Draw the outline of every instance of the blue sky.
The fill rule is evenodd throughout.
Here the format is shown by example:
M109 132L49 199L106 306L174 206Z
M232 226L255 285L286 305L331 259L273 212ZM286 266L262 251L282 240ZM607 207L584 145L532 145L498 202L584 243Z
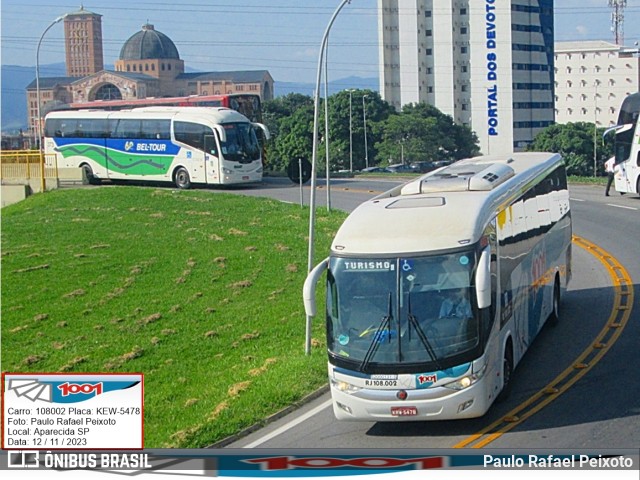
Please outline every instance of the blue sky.
M268 69L276 81L294 81L315 82L319 46L325 27L341 0L187 0L183 1L153 0L112 0L103 3L85 2L83 8L102 15L103 45L106 65L115 63L124 42L148 22L172 39L187 67L207 71ZM378 75L377 22L377 0L353 0L341 12L332 28L329 45L329 78L336 79L350 76L373 77ZM78 10L81 4L62 0L1 0L1 61L3 65L34 66L37 43L47 26L59 15ZM555 0L556 41L585 40L613 40L611 29L611 11L606 0ZM59 24L48 30L40 50L40 64L64 62L63 26ZM625 12L625 44L631 46L640 39L640 0L628 0Z

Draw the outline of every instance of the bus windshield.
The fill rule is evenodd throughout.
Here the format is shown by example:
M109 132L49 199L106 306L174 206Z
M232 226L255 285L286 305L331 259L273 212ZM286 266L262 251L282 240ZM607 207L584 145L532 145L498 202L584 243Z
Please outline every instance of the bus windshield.
M635 94L626 97L621 106L618 121L619 128L616 130L615 163L622 163L630 158L633 145L633 140L640 110L640 95Z
M221 142L221 147L225 160L235 161L241 163L249 163L261 159L261 149L255 132L255 128L249 123L228 123L223 125L225 132L226 140Z
M472 354L476 354L479 343L479 318L471 288L475 259L473 250L460 253L426 256L377 259L332 258L330 262L327 293L327 313L328 347L331 356L336 363L369 373L425 371L453 366Z

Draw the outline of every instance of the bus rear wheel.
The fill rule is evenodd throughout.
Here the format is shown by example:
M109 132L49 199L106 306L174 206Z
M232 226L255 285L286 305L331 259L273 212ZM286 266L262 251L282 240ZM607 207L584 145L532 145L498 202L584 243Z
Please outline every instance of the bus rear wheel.
M174 182L177 188L182 189L189 189L191 185L190 177L188 171L183 167L179 167L174 174Z

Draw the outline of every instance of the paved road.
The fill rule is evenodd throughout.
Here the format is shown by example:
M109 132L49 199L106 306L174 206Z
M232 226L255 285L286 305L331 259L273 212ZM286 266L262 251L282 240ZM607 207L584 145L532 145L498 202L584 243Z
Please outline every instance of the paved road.
M574 249L574 277L563 303L563 319L558 327L545 327L517 369L513 393L508 401L494 406L484 418L466 421L394 423L358 422L336 422L326 394L262 429L231 443L227 447L294 448L389 448L448 448L462 445L468 438L521 405L567 370L570 379L578 360L603 333L609 332L607 325L619 302L611 271L596 253L602 250L631 277L636 300L639 296L640 265L638 253L640 233L640 197L630 195L605 197L603 186L570 185L575 234L595 244L595 250L576 245ZM636 305L630 312L617 338L607 337L606 353L600 358L587 357L586 373L559 395L553 395L553 401L511 430L496 437L488 446L498 448L640 448L640 378L637 374L638 356L637 340L640 336L640 310ZM341 179L331 183L331 207L350 211L363 201L398 184L398 179ZM285 179L267 178L261 187L233 191L246 195L267 196L285 201L308 204L310 191L307 185L301 189ZM326 207L326 189L323 181L319 180L316 201L318 208Z

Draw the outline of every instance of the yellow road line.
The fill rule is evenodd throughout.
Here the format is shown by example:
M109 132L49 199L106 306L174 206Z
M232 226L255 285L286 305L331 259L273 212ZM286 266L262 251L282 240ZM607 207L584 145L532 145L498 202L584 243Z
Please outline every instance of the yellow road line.
M627 271L614 257L598 246L578 236L573 236L573 243L579 246L597 258L605 267L612 279L614 288L614 304L610 315L605 325L589 347L584 350L569 367L568 367L546 386L501 418L479 432L456 444L453 448L482 448L497 439L503 434L519 425L557 398L591 370L606 353L616 341L624 329L631 315L634 296L633 283Z

